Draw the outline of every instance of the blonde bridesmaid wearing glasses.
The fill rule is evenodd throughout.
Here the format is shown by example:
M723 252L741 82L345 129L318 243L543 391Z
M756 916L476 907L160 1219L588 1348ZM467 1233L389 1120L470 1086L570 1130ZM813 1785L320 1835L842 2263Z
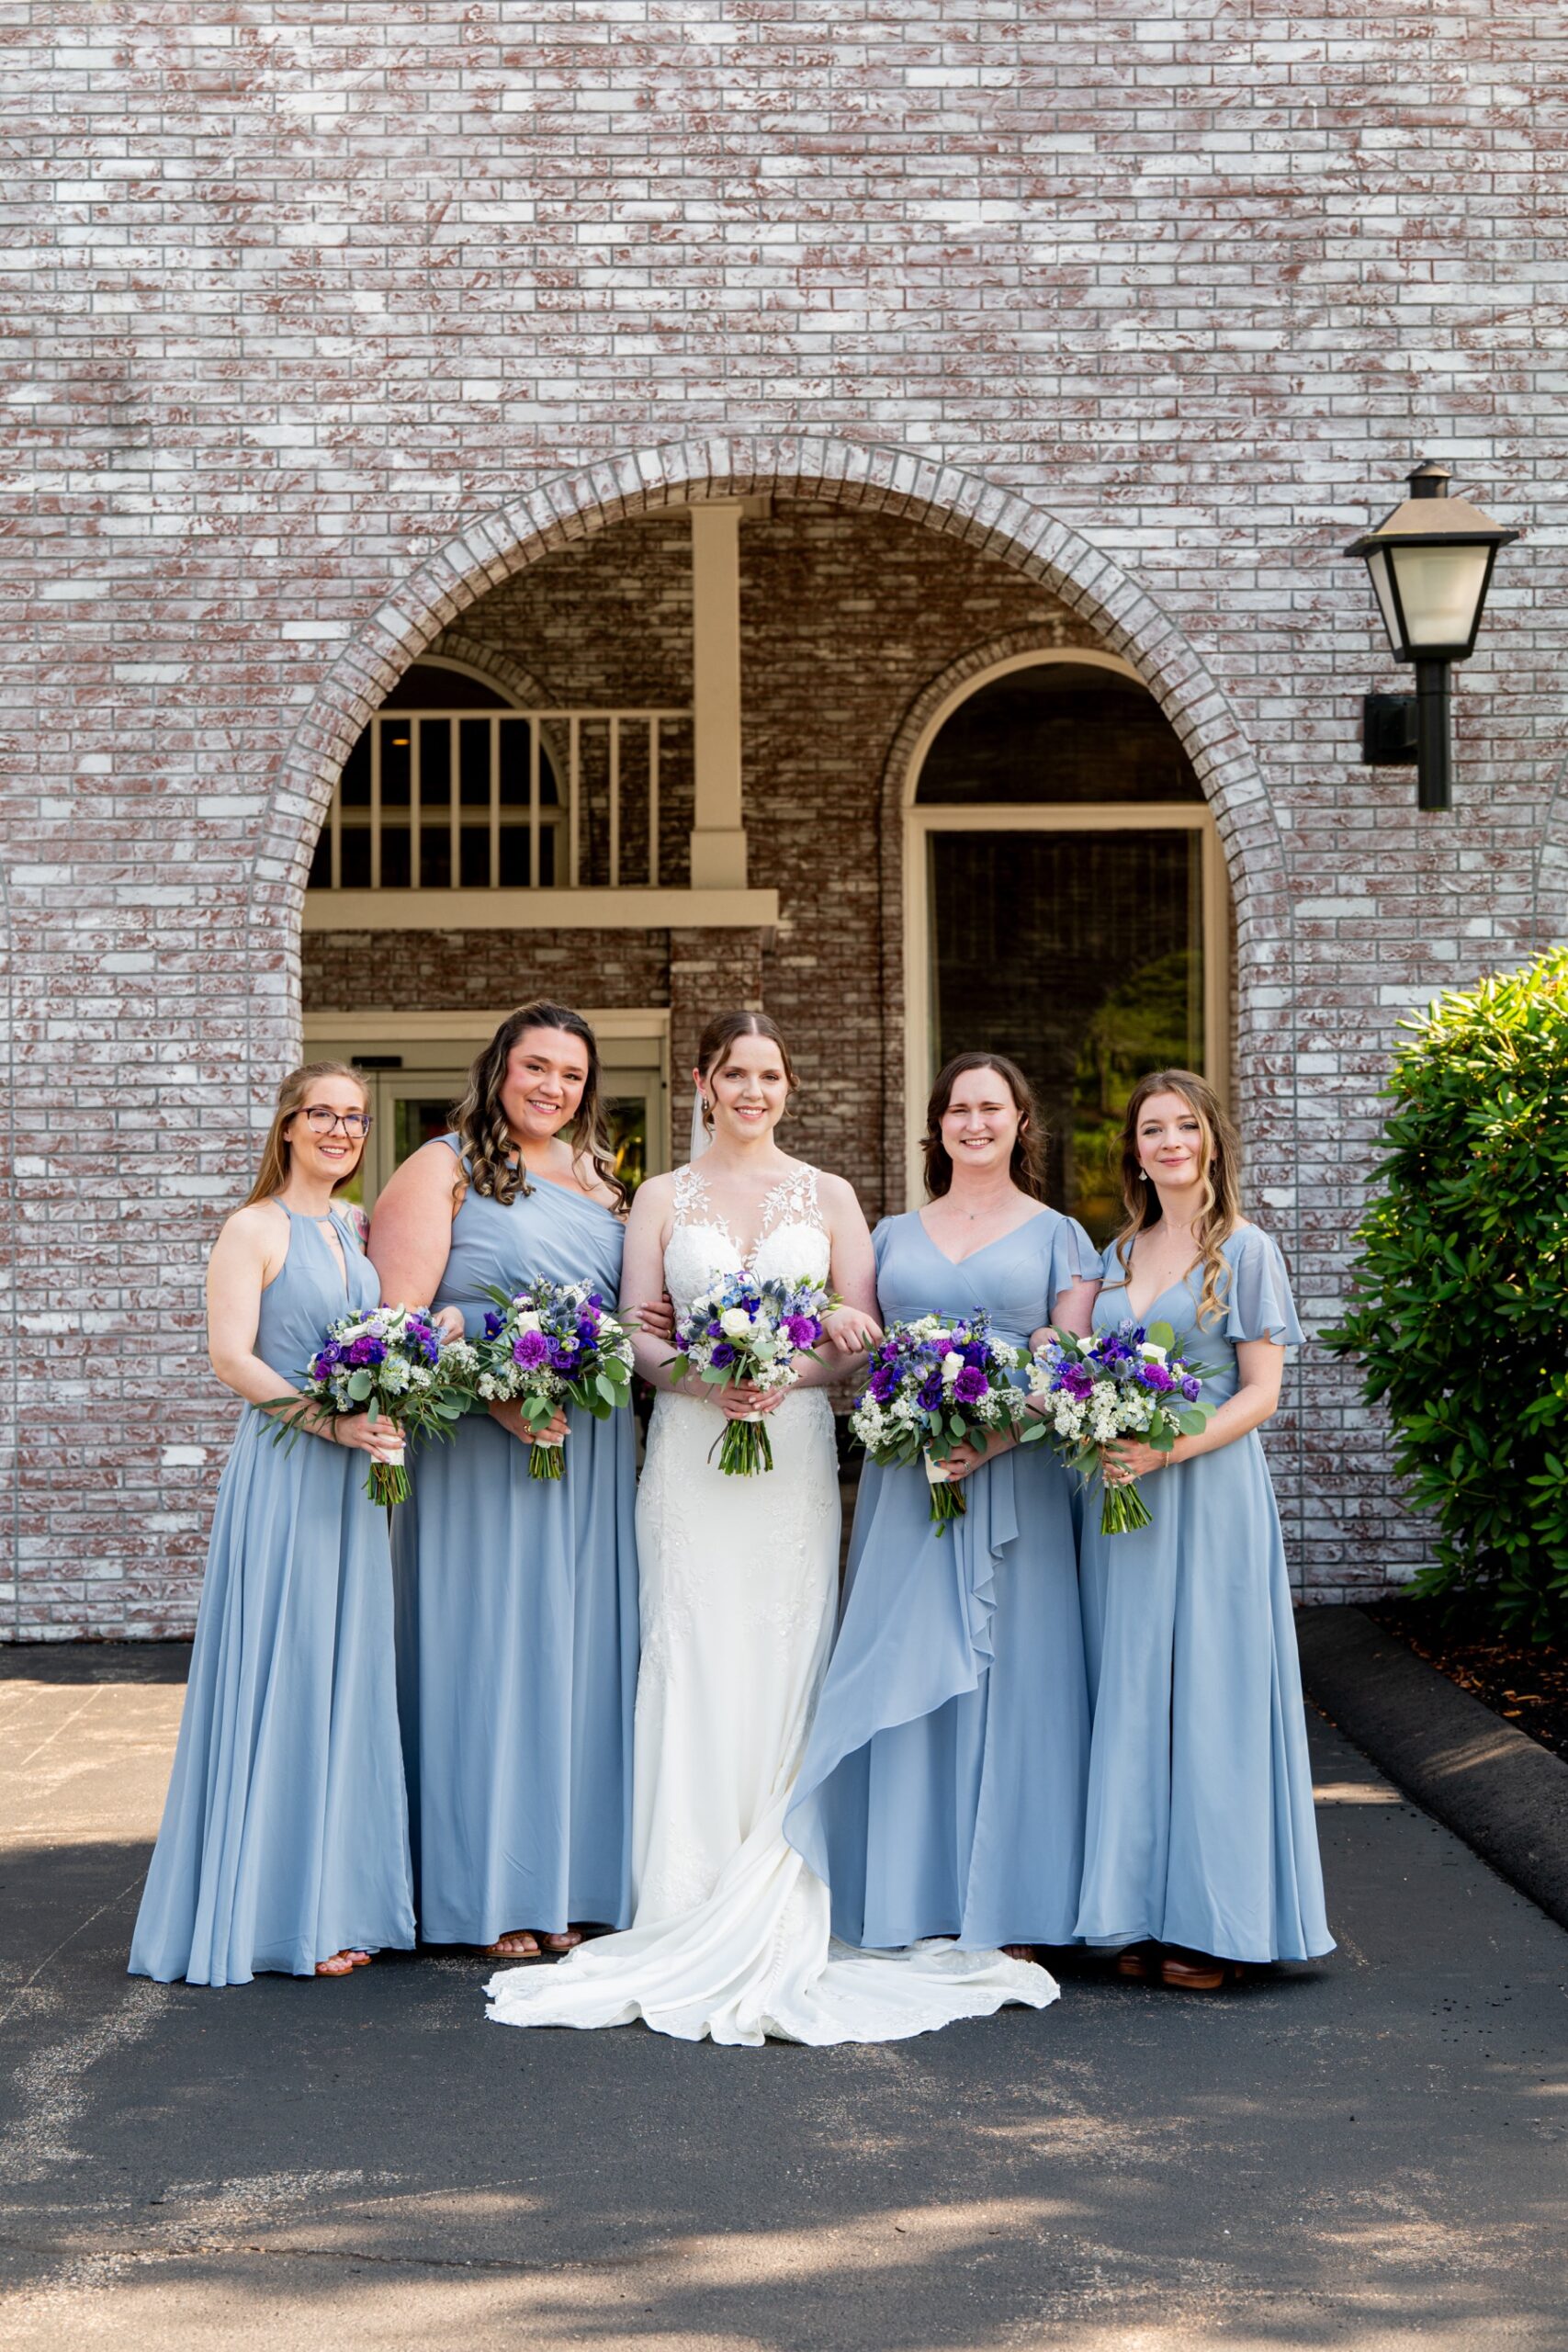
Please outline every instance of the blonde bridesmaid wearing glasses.
M365 1493L367 1464L394 1450L394 1432L369 1429L365 1416L310 1415L291 1447L273 1443L276 1424L261 1408L293 1392L333 1319L375 1306L380 1293L355 1227L333 1200L359 1165L369 1124L362 1079L338 1063L312 1063L284 1079L255 1185L215 1242L208 1271L209 1349L214 1373L244 1407L220 1484L172 1782L133 1937L130 1973L209 1985L242 1984L262 1971L342 1977L379 1950L412 1947L413 1921L406 1805L394 1688L392 1593L386 1515Z

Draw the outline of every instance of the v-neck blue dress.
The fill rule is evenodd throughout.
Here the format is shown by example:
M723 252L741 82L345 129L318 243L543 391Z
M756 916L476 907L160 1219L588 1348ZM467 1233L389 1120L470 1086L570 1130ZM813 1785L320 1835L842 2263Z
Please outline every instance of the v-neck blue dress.
M1277 1506L1258 1432L1166 1468L1141 1482L1153 1523L1136 1532L1101 1536L1097 1508L1086 1509L1081 1568L1093 1724L1079 1934L1089 1943L1117 1946L1149 1939L1243 1962L1303 1961L1330 1952L1291 1595ZM1221 1404L1238 1388L1237 1343L1264 1339L1290 1346L1303 1341L1280 1250L1258 1227L1242 1226L1222 1246L1230 1274L1219 1320L1197 1323L1201 1277L1197 1269L1148 1305L1140 1320L1169 1323L1183 1354L1210 1367L1204 1396ZM1131 1319L1115 1248L1106 1250L1094 1325L1106 1329Z
M965 1479L966 1514L938 1534L923 1467L864 1467L857 1503L843 1614L786 1826L786 1836L831 1889L834 1932L863 1948L897 1949L929 1937L950 1937L967 1949L1070 1940L1077 1910L1089 1722L1069 1475L1044 1443L1000 1454ZM917 1211L886 1220L875 1230L879 1310L885 1323L988 1310L998 1337L1024 1346L1072 1283L1098 1275L1098 1254L1077 1223L1045 1207L1019 1228L955 1264L935 1245Z
M276 1445L271 1418L246 1405L220 1483L170 1791L132 1940L130 1973L214 1986L246 1983L262 1970L305 1974L342 1949L411 1948L414 1939L406 1809L394 1692L392 1592L385 1512L365 1494L367 1456L309 1434ZM317 1220L288 1211L291 1227L285 1264L261 1295L255 1353L291 1383L300 1380L333 1321L378 1304L378 1280L345 1219L333 1216L342 1262Z
M560 1481L532 1479L528 1447L484 1414L464 1419L450 1443L425 1443L411 1455L412 1498L396 1514L393 1534L400 1702L411 1807L419 1932L423 1942L489 1945L508 1930L564 1931L574 1921L622 1926L629 1919L632 1730L638 1649L638 1604L635 1530L635 1430L627 1409L602 1421L572 1406ZM612 1305L618 1295L625 1228L610 1209L581 1193L537 1178L507 1206L468 1188L452 1227L450 1253L434 1304L458 1306L470 1338L481 1332L491 1287L514 1294L527 1281L592 1282Z

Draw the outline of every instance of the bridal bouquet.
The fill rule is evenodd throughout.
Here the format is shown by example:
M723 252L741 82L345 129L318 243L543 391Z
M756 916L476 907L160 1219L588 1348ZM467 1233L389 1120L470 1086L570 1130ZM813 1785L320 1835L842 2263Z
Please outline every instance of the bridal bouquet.
M262 1408L275 1417L274 1442L291 1445L314 1410L341 1415L364 1410L372 1424L384 1418L391 1421L402 1438L411 1435L448 1440L467 1408L476 1367L473 1351L461 1341L443 1343L426 1312L398 1306L384 1306L335 1321L310 1363L300 1396L271 1400ZM411 1489L400 1451L396 1462L371 1462L365 1489L372 1500L390 1506L405 1501Z
M694 1371L704 1384L717 1388L751 1384L765 1391L786 1390L799 1380L795 1356L815 1351L835 1302L829 1291L811 1283L757 1279L743 1272L716 1280L676 1324L671 1368L678 1381ZM752 1475L773 1469L773 1451L764 1418L750 1416L728 1419L718 1445L720 1469L727 1475Z
M932 1315L891 1327L871 1353L869 1379L850 1417L852 1435L878 1465L908 1464L922 1457L931 1488L931 1517L943 1533L947 1523L967 1512L964 1492L946 1476L945 1460L956 1443L968 1440L982 1447L993 1432L1017 1430L1025 1401L1012 1376L1029 1363L1026 1351L993 1337L988 1316L978 1312L955 1323Z
M1168 1452L1179 1435L1200 1433L1216 1408L1201 1396L1205 1366L1190 1364L1175 1352L1176 1334L1168 1322L1137 1325L1130 1321L1086 1339L1055 1330L1029 1366L1031 1396L1043 1400L1043 1429L1071 1466L1089 1476L1103 1464L1105 1449L1122 1436L1137 1437L1158 1452ZM1134 1479L1120 1485L1104 1484L1100 1531L1106 1534L1135 1531L1151 1524L1151 1514Z
M601 1420L629 1402L633 1363L628 1327L606 1309L602 1294L588 1283L561 1284L539 1279L514 1295L493 1289L494 1308L485 1314L483 1337L474 1347L479 1365L473 1392L478 1402L517 1401L527 1427L535 1432L546 1426L564 1401L576 1404ZM536 1437L529 1449L529 1476L558 1481L564 1474L563 1448L558 1443L543 1443Z

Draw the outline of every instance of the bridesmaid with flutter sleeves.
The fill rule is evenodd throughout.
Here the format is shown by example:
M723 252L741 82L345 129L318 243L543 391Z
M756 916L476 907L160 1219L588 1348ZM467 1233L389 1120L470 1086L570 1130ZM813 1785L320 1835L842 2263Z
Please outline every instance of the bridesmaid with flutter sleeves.
M293 1393L333 1320L375 1307L380 1294L353 1220L333 1200L357 1170L370 1122L363 1080L350 1068L319 1061L284 1078L255 1185L219 1234L207 1272L209 1349L214 1373L245 1405L220 1483L173 1777L131 1946L130 1973L214 1986L247 1983L259 1971L341 1977L379 1950L412 1947L413 1922L404 1787L394 1694L392 1598L386 1514L366 1493L367 1464L396 1456L398 1432L366 1417L307 1410L291 1445L274 1443L276 1423L260 1408Z
M1120 1163L1126 1221L1104 1254L1094 1327L1163 1322L1173 1329L1177 1351L1205 1371L1204 1397L1218 1407L1204 1429L1161 1454L1138 1441L1121 1441L1104 1467L1108 1480L1143 1479L1152 1523L1138 1532L1101 1535L1097 1507L1087 1509L1080 1565L1093 1719L1084 1872L1077 1932L1088 1944L1119 1948L1118 1973L1179 1989L1216 1991L1257 1962L1313 1960L1334 1950L1325 1917L1291 1593L1275 1498L1258 1431L1277 1409L1286 1348L1303 1340L1279 1246L1241 1214L1235 1135L1212 1088L1196 1073L1170 1069L1141 1080L1126 1108Z
M421 1939L512 1959L566 1950L581 1939L578 1923L621 1927L629 1916L632 1724L638 1652L634 1430L629 1410L600 1421L572 1405L537 1432L540 1442L564 1442L564 1476L545 1481L529 1476L530 1431L517 1403L496 1403L459 1422L452 1443L419 1446L411 1457L412 1498L395 1515L398 1676ZM590 1283L614 1308L620 1286L625 1203L604 1128L597 1043L580 1013L542 1001L511 1013L475 1062L451 1132L424 1145L398 1170L376 1203L369 1248L389 1299L459 1309L469 1339L480 1336L492 1289L513 1295L530 1282Z
M855 1946L889 1949L947 1937L967 1951L1000 1947L1014 1960L1072 1941L1078 1900L1089 1721L1069 1473L1046 1445L995 1434L985 1450L961 1443L947 1456L948 1476L962 1481L967 1510L945 1528L932 1523L927 1473L919 1465L865 1466L857 1500L842 1619L786 1826L787 1837L831 1887L835 1934ZM1047 1323L1088 1332L1099 1258L1082 1227L1044 1202L1040 1115L1024 1073L1006 1057L973 1050L952 1057L938 1077L927 1109L925 1205L883 1220L874 1232L878 1313L886 1325L934 1315L954 1323L983 1309L998 1339L1024 1350Z

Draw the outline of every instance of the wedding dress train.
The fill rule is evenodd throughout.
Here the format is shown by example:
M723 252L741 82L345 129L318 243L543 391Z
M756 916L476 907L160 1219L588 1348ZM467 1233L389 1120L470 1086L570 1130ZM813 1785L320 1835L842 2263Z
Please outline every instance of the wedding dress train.
M500 1971L486 1986L492 2021L523 2026L611 2027L637 2019L677 2038L756 2045L770 2036L816 2045L900 2039L1015 2002L1043 2008L1058 1990L1043 1968L937 1940L896 1952L862 1951L831 1938L829 1889L784 1838L783 1825L833 1637L840 1519L831 1414L825 1393L795 1390L768 1418L775 1466L753 1477L725 1477L714 1460L723 1417L704 1400L662 1394L656 1402L637 1510L642 1650L635 1717L633 1927L584 1944L562 1962ZM665 1280L680 1312L716 1276L747 1268L757 1277L827 1283L829 1250L811 1168L796 1170L769 1196L760 1241L746 1262L694 1164L679 1172Z

